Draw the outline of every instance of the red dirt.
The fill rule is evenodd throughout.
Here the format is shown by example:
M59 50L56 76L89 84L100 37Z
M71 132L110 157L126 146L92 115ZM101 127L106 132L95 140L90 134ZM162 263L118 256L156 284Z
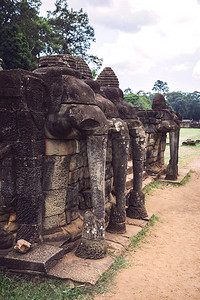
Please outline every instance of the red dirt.
M127 255L131 258L132 262L129 268L120 271L115 278L116 284L112 288L108 294L95 297L96 300L116 299L137 300L150 299L155 300L159 299L182 300L186 300L190 299L195 300L200 299L200 156L188 165L188 170L191 169L195 170L190 180L186 185L177 187L169 185L161 189L157 189L152 195L147 197L147 210L159 216L161 220L151 231L145 243L133 253Z

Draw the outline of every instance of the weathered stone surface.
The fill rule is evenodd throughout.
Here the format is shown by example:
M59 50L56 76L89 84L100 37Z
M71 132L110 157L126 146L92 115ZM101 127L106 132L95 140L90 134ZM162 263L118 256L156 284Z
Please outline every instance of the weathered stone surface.
M113 71L110 67L106 67L99 75L97 79L97 80L100 85L101 86L106 87L104 86L113 87L117 87L118 89L119 85L119 82L117 77Z
M79 168L81 169L77 169L69 172L69 185L73 185L78 183L83 176L83 168Z
M69 170L72 171L73 171L82 167L83 167L84 163L84 159L82 153L80 154L76 154L71 157L70 161L70 165Z
M73 252L65 255L61 261L54 267L52 268L48 271L48 275L59 278L66 279L70 279L77 282L82 282L89 283L95 285L98 280L103 273L109 269L114 260L111 256L107 256L99 260L84 259L84 260L74 255L74 253Z
M69 210L74 207L78 205L79 203L79 184L73 184L75 185L68 186L67 191L66 201L66 205L65 209L68 210Z
M177 175L178 131L180 120L180 116L168 110L164 97L156 94L153 104L153 110L141 111L131 106L123 101L123 93L119 88L119 82L111 68L106 68L99 76L96 82L92 80L91 71L82 58L75 59L69 55L57 55L40 58L40 68L32 73L20 70L2 71L0 75L1 88L0 93L0 117L2 124L0 131L0 204L0 216L16 211L17 219L9 220L5 228L17 227L17 239L24 239L31 243L38 242L43 229L59 228L80 218L80 210L91 209L91 217L86 213L81 242L77 252L84 257L99 258L105 255L106 247L104 237L105 219L107 224L110 216L110 228L118 227L118 231L125 230L125 188L129 138L131 139L130 156L133 162L133 180L129 180L133 191L137 197L132 197L129 202L128 214L132 217L144 217L145 213L144 197L142 193L143 168L144 158L147 171L159 171L164 163L164 153L166 142L166 132L170 132L170 163L168 169L168 177ZM108 208L105 215L105 203L111 208L111 191L115 196L115 203L112 210ZM81 234L76 227L77 234L75 238Z
M43 228L46 230L55 228L63 226L67 225L66 224L66 215L64 211L63 213L62 213L58 215L54 215L46 217L45 218L43 224Z
M46 191L56 189L65 189L68 184L68 176L70 160L70 156L57 156L51 155L53 156L46 156L44 166L43 173L44 171L43 180L43 189Z
M83 79L92 79L92 73L90 69L87 64L81 56L78 56L75 58L76 68L81 74Z
M46 139L46 155L62 155L68 155L78 153L80 152L80 146L78 141L76 140L67 140L63 141Z
M128 218L127 216L126 221L126 223L129 225L131 225L144 228L147 224L148 222L149 221L136 219Z
M47 217L60 214L64 212L65 211L66 203L66 197L67 193L65 189L61 189L59 190L54 190L46 192L45 203L45 217Z
M53 246L47 245L36 245L38 246L33 246L31 250L28 252L24 254L18 253L14 250L10 252L5 256L0 256L0 265L8 268L14 270L27 270L34 271L42 273L46 273L57 261L59 259L63 256L63 250L59 248Z
M4 230L0 225L0 249L5 249L9 248L13 246L14 238L13 234L8 232L9 231Z
M154 97L152 105L152 109L155 110L168 109L168 107L165 100L164 96L160 94L156 94Z
M126 237L125 237L121 234L112 234L108 232L106 232L105 235L106 242L107 240L110 241L120 244L125 247L128 247L130 242L129 243L129 239Z
M40 58L39 62L39 66L40 68L44 67L59 66L66 66L73 69L76 69L76 64L75 60L71 55L67 54L61 54L57 55L54 55L44 56Z
M62 227L63 230L70 234L70 241L73 241L78 239L79 238L80 238L82 230L83 224L83 220L82 220L79 218L73 221L67 226Z

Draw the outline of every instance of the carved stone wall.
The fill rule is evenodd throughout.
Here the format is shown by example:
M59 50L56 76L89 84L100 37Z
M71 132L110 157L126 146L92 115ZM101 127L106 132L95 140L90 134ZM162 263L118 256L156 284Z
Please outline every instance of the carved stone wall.
M119 87L118 79L111 68L106 68L98 78L96 82L92 80L91 72L83 60L79 57L75 59L69 55L60 55L41 58L40 63L40 68L32 72L18 70L0 71L0 118L1 122L0 133L0 239L4 248L12 245L14 237L18 240L22 238L31 242L54 240L61 240L71 243L81 236L82 228L90 227L99 229L99 233L92 232L87 235L87 229L82 234L82 240L88 240L93 239L95 251L102 247L100 253L92 253L91 258L100 258L105 252L103 241L104 237L104 219L107 227L111 215L112 221L109 225L110 231L125 231L125 192L123 188L125 183L129 138L131 142L131 155L134 162L133 173L135 177L133 190L129 196L129 207L127 212L130 216L139 218L147 215L141 183L144 163L146 171L150 174L159 172L164 165L164 155L167 132L178 132L180 119L175 113L169 111L162 96L156 96L153 103L153 110L142 111L136 110L123 101L123 94ZM172 134L171 161L169 172L175 172L177 177L177 137ZM105 150L106 154L106 160L102 155L101 162L93 154L91 158L92 149L100 155ZM99 180L103 175L105 161L105 182ZM95 215L84 215L88 210ZM96 199L99 192L103 198ZM105 202L98 207L101 199ZM94 180L96 186L91 186ZM103 143L107 146L104 150ZM101 174L97 173L102 169Z

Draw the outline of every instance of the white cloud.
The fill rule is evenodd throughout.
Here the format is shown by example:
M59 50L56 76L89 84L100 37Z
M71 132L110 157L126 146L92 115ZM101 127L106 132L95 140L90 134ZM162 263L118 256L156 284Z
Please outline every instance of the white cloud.
M187 62L185 63L180 64L176 65L173 65L167 68L167 70L174 72L179 72L188 70L190 68L190 64Z
M194 78L200 79L200 59L196 64L193 69L193 73L192 74Z
M193 79L198 75L200 55L197 58L197 54L200 49L200 0L141 0L68 0L68 5L76 10L83 8L84 12L88 13L90 24L94 27L96 34L96 43L92 45L90 52L104 59L104 66L111 66L118 72L119 80L124 82L126 76L134 78L144 76L147 80L142 82L144 91L146 86L152 86L154 82L150 83L146 82L152 79L152 72L154 72L153 76L162 76L162 80L166 81L165 76L176 81L175 75L178 72L184 71L181 78L182 81L177 80L178 84L183 84L183 86L177 86L177 90L187 88L189 89L198 83ZM191 64L195 65L194 56L196 59L196 66L192 72ZM51 3L51 0L42 0L45 2Z

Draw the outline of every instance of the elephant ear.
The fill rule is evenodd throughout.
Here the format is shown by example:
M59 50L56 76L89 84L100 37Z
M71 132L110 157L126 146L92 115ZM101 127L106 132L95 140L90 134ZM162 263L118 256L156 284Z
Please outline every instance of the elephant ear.
M39 130L42 130L44 126L45 117L47 113L47 102L48 94L47 89L43 80L37 77L33 76L27 76L25 82L25 90L27 102L28 111L29 111L34 122L36 126Z

